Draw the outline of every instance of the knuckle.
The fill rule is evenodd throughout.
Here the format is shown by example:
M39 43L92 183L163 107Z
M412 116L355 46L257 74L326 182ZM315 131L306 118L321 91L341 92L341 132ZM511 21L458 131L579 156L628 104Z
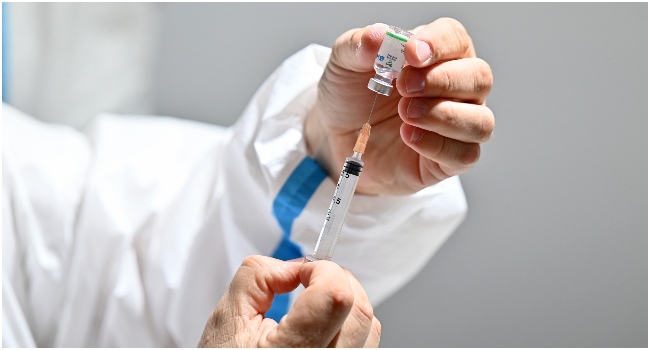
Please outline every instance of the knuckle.
M251 268L256 269L263 267L263 257L259 255L252 255L247 257L243 260L243 261L241 265L243 267L247 267Z
M439 105L440 111L439 116L440 122L444 125L451 125L455 124L458 117L459 117L457 109L454 103L443 103Z
M452 34L458 45L458 52L463 52L463 53L467 52L470 48L471 44L469 39L468 41L469 36L465 28L462 23L455 19L447 17L443 19L445 23L450 29Z
M351 290L334 286L332 286L326 290L325 295L328 299L330 304L336 309L343 310L347 309L347 310L351 309L354 303L354 296Z
M489 65L484 61L479 59L478 63L475 67L475 88L477 93L485 94L489 93L492 87L493 83L493 77L491 69Z
M478 134L480 142L484 142L488 141L491 137L495 126L495 119L490 109L486 107L485 113L481 118L480 126L478 130Z
M460 33L466 33L466 30L464 26L461 22L454 18L450 17L444 17L440 19L442 21Z
M442 91L451 91L454 89L454 85L453 80L450 73L448 69L438 65L437 69L433 69L433 81L435 85L439 87Z
M267 265L265 261L264 262L265 257L258 255L251 255L244 259L239 269L233 278L230 288L236 293L250 287L250 283L254 283L254 285L261 290L267 290L268 288L265 279L264 270Z
M475 164L478 160L480 156L480 145L476 144L471 144L465 148L459 158L460 163L465 166L471 166Z

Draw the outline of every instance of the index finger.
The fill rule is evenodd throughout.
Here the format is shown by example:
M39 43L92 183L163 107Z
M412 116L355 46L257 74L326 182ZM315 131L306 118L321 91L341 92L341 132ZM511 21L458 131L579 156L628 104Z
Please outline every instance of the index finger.
M329 261L319 261L303 264L300 274L301 282L306 288L296 300L286 317L282 319L277 328L268 333L262 344L272 347L326 347L340 330L354 303L354 294L346 273L340 266Z
M237 314L251 318L269 311L275 294L281 294L290 292L298 286L299 280L300 263L296 262L286 262L269 257L261 256L249 256L242 263L240 267L235 274L228 289L223 298L233 300L232 304L237 306Z
M476 57L472 41L463 25L457 20L450 18L440 18L417 31L408 41L405 47L405 57L409 64L418 68L429 66L437 62L470 57Z

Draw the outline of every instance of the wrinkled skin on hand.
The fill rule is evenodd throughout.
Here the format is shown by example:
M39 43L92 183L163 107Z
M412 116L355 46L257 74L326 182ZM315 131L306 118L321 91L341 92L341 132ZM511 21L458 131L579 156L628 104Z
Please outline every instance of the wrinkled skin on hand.
M209 318L199 343L200 347L378 347L381 331L380 322L373 316L373 310L361 285L351 273L332 262L322 261L305 263L292 261L286 262L272 258L260 256L251 256L244 260L234 277L228 289ZM271 306L275 294L287 293L295 289L301 283L305 288L285 317L279 323L263 316Z

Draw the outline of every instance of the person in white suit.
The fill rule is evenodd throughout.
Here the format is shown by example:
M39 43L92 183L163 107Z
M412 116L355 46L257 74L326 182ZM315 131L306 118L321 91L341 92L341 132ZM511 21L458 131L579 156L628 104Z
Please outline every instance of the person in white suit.
M476 56L471 39L459 21L443 18L415 29L405 48L406 66L401 73L390 96L378 98L371 121L373 131L364 156L365 165L332 261L303 264L292 260L313 252L344 158L350 155L357 133L367 116L376 94L366 88L386 25L378 23L342 34L331 49L312 44L286 60L261 86L236 124L227 128L172 118L99 114L85 134L63 125L44 124L3 103L3 223L3 346L89 347L104 346L255 346L378 346L380 326L372 314L372 304L376 306L412 279L466 216L467 204L458 176L479 160L480 146L491 137L495 118L485 102L493 82L490 66Z

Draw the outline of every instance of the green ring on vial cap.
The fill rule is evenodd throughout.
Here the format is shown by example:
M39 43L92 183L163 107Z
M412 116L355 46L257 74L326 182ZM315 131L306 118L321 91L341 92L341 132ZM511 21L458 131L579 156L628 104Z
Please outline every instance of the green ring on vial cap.
M408 41L408 38L406 38L397 34L393 33L389 31L387 31L386 34L392 37L401 41L406 42Z

